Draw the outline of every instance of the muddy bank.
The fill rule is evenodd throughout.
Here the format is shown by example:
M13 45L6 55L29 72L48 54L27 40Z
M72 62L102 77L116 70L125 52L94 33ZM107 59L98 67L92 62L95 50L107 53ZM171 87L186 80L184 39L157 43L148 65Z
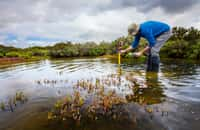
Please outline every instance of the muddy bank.
M0 64L12 63L16 63L23 62L26 60L23 58L16 57L12 57L10 58L0 58Z

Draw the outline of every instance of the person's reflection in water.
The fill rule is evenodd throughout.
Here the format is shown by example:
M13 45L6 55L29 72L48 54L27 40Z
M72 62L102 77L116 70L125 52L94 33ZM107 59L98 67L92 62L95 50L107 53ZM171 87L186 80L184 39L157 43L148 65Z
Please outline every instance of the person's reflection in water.
M135 84L137 85L132 89L133 93L132 95L127 95L127 100L129 101L138 102L140 104L155 104L160 103L164 100L162 99L166 96L163 93L163 89L160 85L159 81L158 80L158 73L156 72L146 72L146 78L145 87L139 84Z

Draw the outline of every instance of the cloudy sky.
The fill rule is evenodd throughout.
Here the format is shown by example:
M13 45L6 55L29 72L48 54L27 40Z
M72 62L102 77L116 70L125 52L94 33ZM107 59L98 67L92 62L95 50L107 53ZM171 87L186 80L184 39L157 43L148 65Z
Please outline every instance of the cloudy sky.
M141 23L147 20L161 20L173 26L181 26L188 27L193 26L200 29L200 0L0 0L0 44L17 46L18 47L24 47L36 45L42 45L42 46L54 43L60 41L68 41L77 42L94 41L98 42L103 40L107 41L111 41L121 36L127 35L127 26L133 22Z

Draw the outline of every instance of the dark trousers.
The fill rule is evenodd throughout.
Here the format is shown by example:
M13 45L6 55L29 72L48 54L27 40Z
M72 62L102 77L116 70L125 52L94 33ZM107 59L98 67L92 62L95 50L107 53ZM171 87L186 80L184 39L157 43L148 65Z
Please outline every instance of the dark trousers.
M147 71L150 72L158 72L159 70L160 59L159 54L155 55L152 55L151 52L150 50L150 52L147 59Z

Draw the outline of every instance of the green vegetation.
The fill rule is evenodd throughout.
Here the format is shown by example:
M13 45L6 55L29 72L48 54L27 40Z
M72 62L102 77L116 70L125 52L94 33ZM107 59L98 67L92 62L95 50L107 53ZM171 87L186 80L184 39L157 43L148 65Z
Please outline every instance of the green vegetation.
M120 40L126 44L121 48L125 48L130 45L133 39L132 37L121 37L111 42L107 42L103 41L98 44L94 42L87 42L82 44L78 43L64 42L58 43L53 46L39 47L38 46L26 48L25 49L12 47L8 47L6 46L0 45L0 58L5 57L18 57L26 59L32 59L37 57L41 58L42 57L60 58L65 57L75 57L90 56L94 56L111 55L116 53L117 51L116 47ZM162 48L160 53L162 57L175 58L197 59L200 59L200 32L199 30L192 27L187 29L182 27L174 27L173 30L173 35L168 41ZM142 39L141 38L141 42L137 50L138 50L145 46L147 42L146 40ZM130 56L128 55L123 55L128 58Z
M0 53L0 58L4 57L4 54L2 53Z
M177 27L173 28L173 35L170 39L164 46L161 50L161 54L166 57L184 58L191 59L200 59L200 31L192 27L188 29L186 29L182 27Z
M9 57L19 57L20 55L20 53L13 51L6 53L6 55L4 56Z
M99 43L101 44L97 44L93 42L88 42L84 44L76 43L78 44L73 44L70 42L66 42L68 43L59 43L51 47L49 47L49 56L52 57L68 57L85 56L99 56L107 54L112 54L113 49L115 49L115 47L111 44L104 42Z

